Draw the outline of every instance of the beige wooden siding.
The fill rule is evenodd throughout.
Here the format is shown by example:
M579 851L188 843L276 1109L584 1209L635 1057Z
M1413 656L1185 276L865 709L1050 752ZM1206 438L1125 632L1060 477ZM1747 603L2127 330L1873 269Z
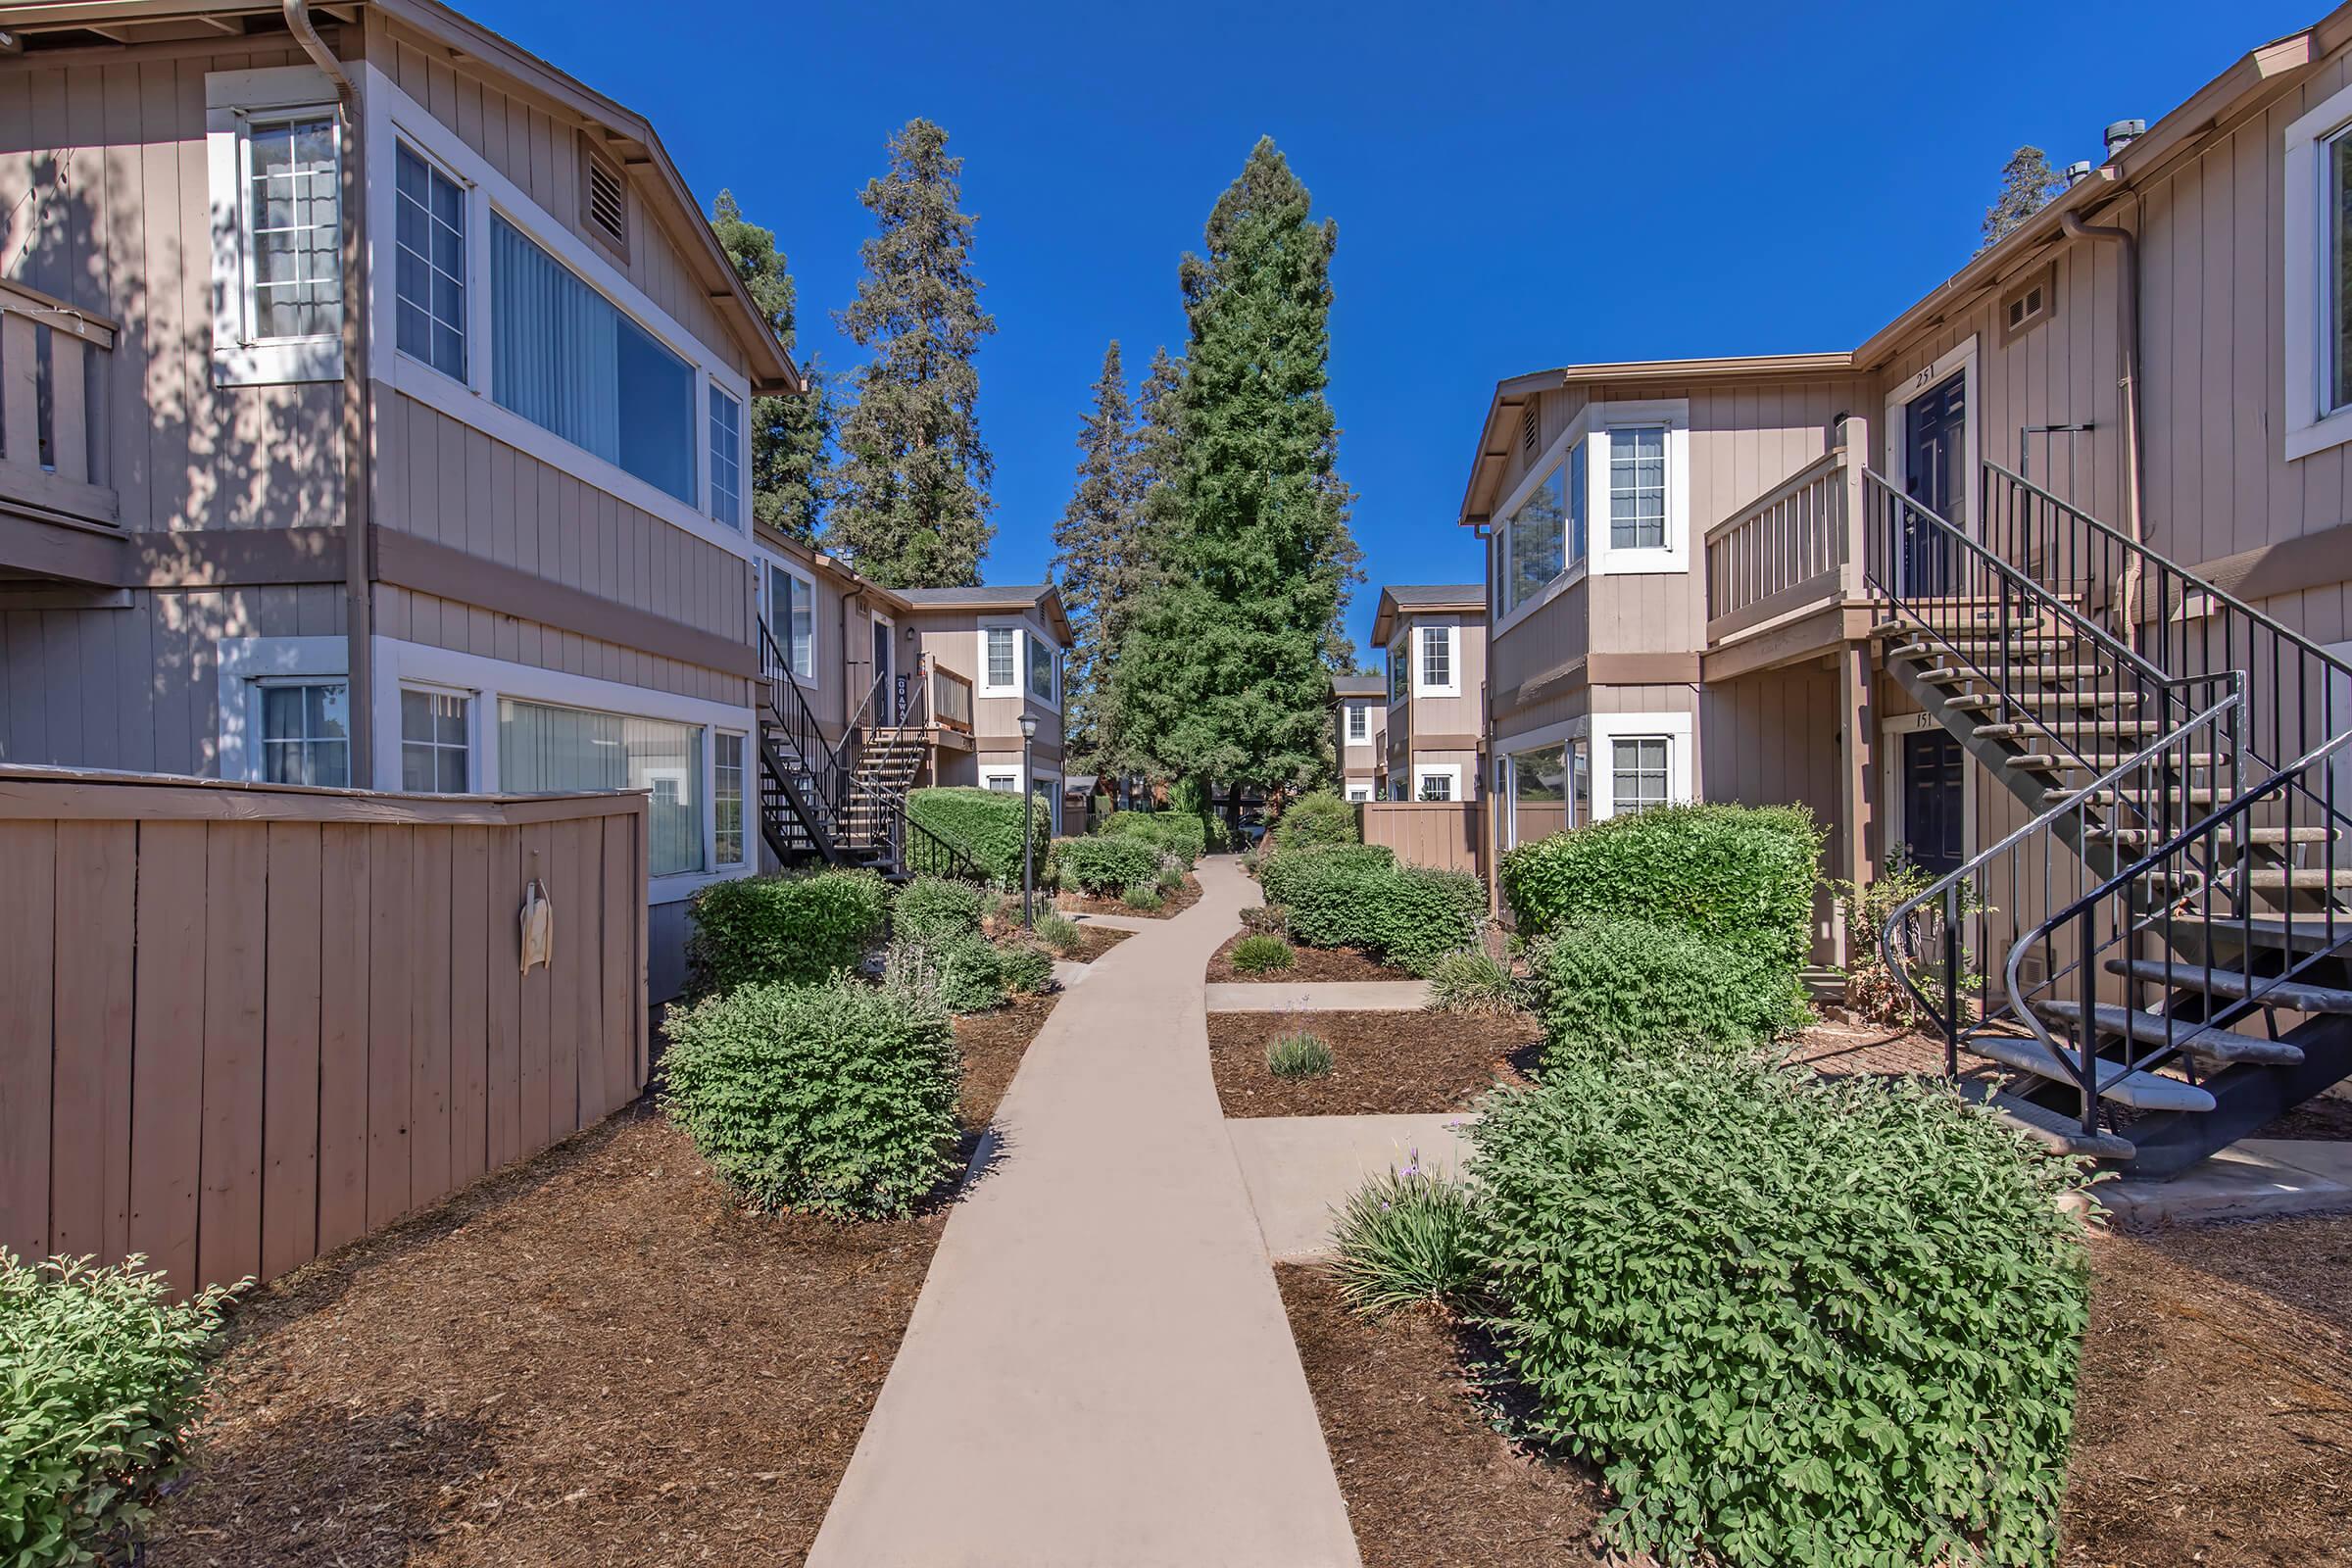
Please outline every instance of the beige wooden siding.
M979 697L979 629L981 622L1014 619L1013 612L977 612L957 611L900 614L901 649L905 649L904 628L910 619L917 627L920 651L934 658L941 666L972 680L975 689L973 721L976 750L1009 756L1017 763L1019 752L1019 718L1025 708L1038 718L1035 746L1042 757L1048 749L1058 760L1063 737L1060 712L1022 698Z
M752 700L750 682L745 678L567 630L380 583L375 590L375 632L377 636L719 703L747 706Z
M1816 664L1756 674L1706 688L1699 701L1698 789L1702 799L1747 805L1801 805L1809 808L1834 847L1840 829L1839 760L1844 744L1838 672ZM1830 961L1836 905L1826 884L1816 889L1813 928L1815 961ZM1838 874L1825 855L1824 877Z
M44 68L28 57L0 61L0 213L8 214L0 273L123 322L107 364L100 407L107 431L103 482L118 489L122 526L135 530L301 526L340 522L339 383L223 388L212 386L212 277L204 77L210 72L298 64L299 52L280 46Z
M581 159L574 127L524 97L507 92L474 71L460 72L443 54L407 39L395 40L377 24L370 27L368 57L377 68L549 214L594 243L580 216ZM741 372L749 365L675 245L654 220L632 182L627 192L629 254L625 265L600 249L654 303Z
M1401 724L1397 745L1404 746L1412 736L1476 735L1484 729L1484 685L1487 679L1487 630L1482 620L1470 615L1434 615L1409 618L1405 623L1416 630L1427 626L1448 624L1453 627L1456 697L1411 696L1398 714ZM1407 646L1407 656L1414 663L1412 674L1417 684L1419 650L1417 636Z
M341 588L318 585L165 592L133 591L126 608L101 611L0 611L0 762L207 775L215 768L219 735L217 640L225 636L340 636L345 630Z

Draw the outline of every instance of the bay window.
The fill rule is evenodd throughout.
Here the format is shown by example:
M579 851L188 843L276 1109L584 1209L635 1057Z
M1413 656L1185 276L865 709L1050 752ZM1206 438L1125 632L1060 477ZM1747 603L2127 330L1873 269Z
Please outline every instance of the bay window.
M1049 705L1054 704L1055 691L1054 651L1052 645L1032 632L1026 638L1029 658L1028 680L1029 694L1039 702Z
M1453 667L1453 627L1442 625L1430 625L1419 628L1421 655L1419 669L1419 688L1424 695L1444 695L1455 690Z
M1389 682L1389 699L1391 707L1403 702L1407 691L1407 649L1409 645L1409 634L1399 636L1388 651Z
M710 478L710 516L721 524L740 529L743 525L742 483L743 408L739 401L712 382L708 389Z
M698 500L693 368L501 216L491 219L492 397L498 405L691 506Z
M1608 433L1609 494L1611 547L1617 549L1667 549L1666 430L1662 425L1611 429Z
M657 876L705 870L702 760L704 732L702 726L506 699L500 700L500 788L520 794L606 790L645 790L651 794L650 873Z
M783 650L793 675L802 680L815 679L814 641L815 610L813 584L781 566L769 564L769 631Z
M396 145L396 224L395 334L399 351L462 381L466 375L466 217L464 192L456 182L404 142Z
M718 730L713 735L713 828L715 863L724 866L744 863L746 856L745 806L745 734Z
M1350 744L1367 744L1369 737L1369 705L1361 703L1350 703L1346 706L1347 740Z
M1553 835L1575 825L1569 814L1568 747L1566 743L1513 754L1509 759L1511 779L1509 848Z
M1018 651L1017 628L1006 626L987 627L984 632L985 656L982 684L993 694L1010 695L1017 693L1019 686L1017 666Z
M1497 552L1501 575L1500 612L1506 614L1539 596L1549 584L1581 563L1587 554L1588 444L1579 440L1544 474L1504 520L1498 532Z

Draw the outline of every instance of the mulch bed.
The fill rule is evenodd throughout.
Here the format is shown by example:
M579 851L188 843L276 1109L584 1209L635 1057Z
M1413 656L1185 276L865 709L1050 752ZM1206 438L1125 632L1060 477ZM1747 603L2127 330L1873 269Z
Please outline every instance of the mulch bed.
M2351 1564L2352 1454L2352 1217L2336 1216L2093 1237L2093 1316L2084 1346L2063 1527L2065 1568ZM1368 1325L1346 1312L1325 1271L1286 1265L1277 1275L1366 1567L1500 1568L1609 1560L1594 1549L1591 1532L1609 1502L1590 1471L1577 1464L1534 1459L1493 1431L1463 1383L1465 1339L1437 1314L1409 1314Z
M1415 978L1409 971L1386 965L1355 948L1315 948L1294 943L1295 963L1290 969L1261 973L1237 971L1229 960L1232 948L1250 933L1244 931L1226 942L1210 958L1205 973L1206 983L1308 983L1409 980Z
M1522 1084L1542 1030L1523 1016L1492 1017L1422 1011L1317 1011L1291 1013L1213 1013L1207 1019L1212 1070L1225 1114L1230 1117L1440 1112L1465 1108L1497 1081ZM1279 1079L1266 1068L1264 1054L1268 1042L1301 1030L1312 1032L1330 1046L1335 1064L1328 1074L1310 1078Z
M1082 922L1077 926L1085 945L1075 954L1070 956L1072 961L1090 963L1136 933L1126 929Z
M235 1315L192 1470L162 1507L145 1560L151 1565L327 1565L801 1564L886 1376L947 1217L944 1203L906 1221L858 1225L746 1212L647 1098L596 1128L259 1291ZM975 1128L987 1122L1052 1004L1050 997L956 1021L965 1058L962 1115Z
M1073 891L1064 891L1056 895L1056 906L1064 914L1081 913L1124 915L1145 918L1170 918L1193 906L1201 896L1201 888L1197 878L1189 872L1178 889L1164 893L1161 906L1154 910L1140 909L1129 906L1118 897L1103 898Z

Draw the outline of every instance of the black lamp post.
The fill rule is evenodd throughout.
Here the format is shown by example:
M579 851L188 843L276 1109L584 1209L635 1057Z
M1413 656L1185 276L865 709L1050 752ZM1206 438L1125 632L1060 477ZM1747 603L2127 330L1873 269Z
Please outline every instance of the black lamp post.
M1032 746L1037 726L1036 716L1024 710L1019 720L1023 743L1022 786L1024 797L1022 862L1023 884L1022 925L1025 930L1033 927L1032 905L1034 877L1033 819L1035 808L1035 793L1032 772Z

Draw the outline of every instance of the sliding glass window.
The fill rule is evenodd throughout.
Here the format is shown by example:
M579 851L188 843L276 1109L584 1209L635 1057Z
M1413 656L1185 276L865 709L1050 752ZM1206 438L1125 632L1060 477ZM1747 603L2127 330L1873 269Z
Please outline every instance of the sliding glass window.
M650 873L660 875L705 870L704 832L703 731L700 726L503 699L500 703L500 788L519 794L600 790L645 790L651 793Z

